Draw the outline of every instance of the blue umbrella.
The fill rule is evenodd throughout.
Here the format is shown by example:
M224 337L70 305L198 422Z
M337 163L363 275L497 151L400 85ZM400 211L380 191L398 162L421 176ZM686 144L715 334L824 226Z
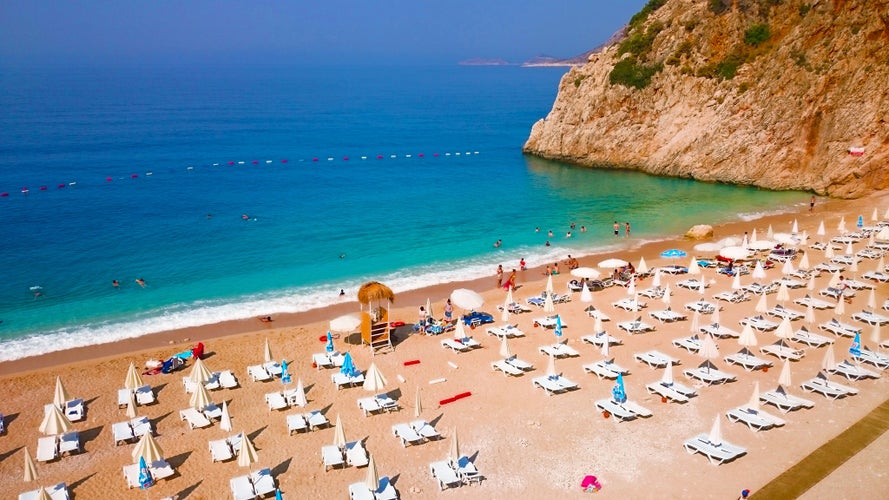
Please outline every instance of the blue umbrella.
M351 377L356 370L351 357L350 353L347 352L344 357L342 366L340 371L344 374Z
M328 331L327 334L327 343L325 347L326 351L326 352L330 353L334 352L334 350L333 339L330 331Z
M660 255L661 257L668 258L679 258L687 256L687 252L677 249L672 249L664 251Z
M148 467L145 460L144 456L140 456L139 465L139 484L141 489L146 489L154 485L154 483Z
M560 315L556 315L556 325L554 331L554 332L557 337L561 337L562 335L562 325L560 317Z
M860 332L857 332L849 349L850 354L856 357L860 357L861 355Z
M282 368L282 372L281 377L283 385L284 384L289 384L291 381L291 375L289 374L288 367L286 360L282 360L281 364Z
M619 403L623 403L627 401L623 379L622 374L618 374L617 381L615 385L612 390L612 396L615 402Z

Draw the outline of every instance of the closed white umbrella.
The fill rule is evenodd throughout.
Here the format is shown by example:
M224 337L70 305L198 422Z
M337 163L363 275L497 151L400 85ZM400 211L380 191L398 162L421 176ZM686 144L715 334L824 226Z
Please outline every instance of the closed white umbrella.
M668 385L668 386L673 384L673 374L672 363L668 363L665 369L661 379L661 383Z
M732 279L731 288L734 290L740 290L742 287L740 277L740 273L736 272Z
M773 239L773 234L774 236L773 230L771 224L768 227L767 232L766 239L770 239L769 240Z
M709 443L715 446L720 446L723 441L721 433L720 419L719 415L717 415L711 428L708 438Z
M836 255L832 244L828 243L826 248L825 249L824 254L825 258L829 259L833 259Z
M714 311L711 316L711 319L713 323L718 324L720 323L720 307L717 305L714 309Z
M750 248L750 242L748 238L748 235L745 233L744 235L740 246L744 248Z
M885 227L884 227L876 234L875 239L880 240L884 241L889 240L889 226Z
M749 241L750 243L755 242L758 240L757 235L757 230L758 229L754 228L751 233L751 235Z
M206 366L200 357L196 359L189 375L190 380L194 382L198 385L202 385L212 379L212 373Z
M269 340L266 337L265 341L263 354L264 362L267 363L271 362L274 359L270 348Z
M791 232L793 233L797 233L799 232L797 220L795 219L793 220Z
M779 324L775 331L775 335L780 338L787 339L793 337L794 332L789 318L785 316Z
M627 288L627 294L633 297L636 293L636 286L635 279L631 278L630 283Z
M387 382L385 378L374 363L372 362L366 373L363 388L367 391L374 392L378 392L385 388L387 384Z
M464 322L458 318L455 328L454 333L454 338L461 340L467 337L464 327Z
M755 279L766 279L766 273L761 261L757 260L751 275ZM740 273L736 273L736 277L739 277Z
M765 293L762 293L759 298L757 303L755 306L755 311L761 313L766 313L769 309L767 302L767 297Z
M637 265L636 272L639 274L643 274L648 273L649 269L645 261L644 257L640 257L640 261L638 267Z
M506 302L508 304L510 304L514 302L513 293L513 288L510 286L507 291Z
M600 351L604 358L607 360L610 355L610 343L606 338L603 343L601 348Z
M415 406L414 415L416 418L420 418L422 413L422 403L420 393L420 388L418 385L416 389L415 400Z
M338 413L335 422L335 426L334 439L332 444L337 447L341 449L345 448L347 442L346 440L344 428L339 414Z
M843 316L845 312L845 301L841 296L838 300L834 308L834 310L835 314L839 316Z
M597 315L594 319L594 333L600 333L604 331L604 329L602 323L601 317Z
M159 446L150 432L145 432L131 453L131 457L136 464L141 456L147 463L150 464L164 459L164 453L161 447Z
M379 479L377 469L373 455L369 455L368 459L368 463L365 480L365 486L373 492L377 490L380 486L379 483Z
M813 305L810 302L807 306L804 321L810 325L814 325L816 321L815 312Z
M652 280L652 287L653 287L657 288L661 286L661 274L660 269L656 269Z
M841 234L846 232L846 224L844 216L842 216L840 221L837 227L837 229Z
M222 414L220 420L220 429L226 432L232 432L232 425L230 413L229 413L226 400L224 401L222 407Z
M501 321L505 323L509 321L510 317L509 308L511 302L509 301L508 300L508 296L504 301L504 303L502 307L501 317Z
M452 292L450 297L453 304L465 310L475 310L480 308L484 304L484 300L482 296L476 292L468 289L462 288L464 289L457 289Z
M512 355L511 349L510 349L507 336L503 336L501 343L499 354L505 358L510 358Z
M544 303L544 311L550 313L555 311L554 302L552 297L552 293L547 293Z
M24 482L29 482L37 480L38 476L36 465L27 447L24 447Z
M849 269L852 273L856 273L859 271L858 260L853 254L852 258L852 262Z
M547 369L546 374L548 376L552 376L556 375L555 364L555 356L551 355L549 357Z
M704 279L703 278L700 282L700 284L698 290L699 294L704 295L706 291L706 283Z
M792 384L790 363L789 359L785 359L778 380L778 384L789 388Z
M792 262L790 259L786 260L782 266L782 274L787 275L791 274L791 273L795 272L795 270Z
M457 428L455 427L452 434L448 457L452 462L456 463L462 456L460 451L460 447L458 435Z
M806 289L811 291L815 289L815 277L814 273L810 275L808 282L806 286Z
M822 361L822 368L826 371L832 371L836 370L837 366L835 355L832 343L826 349L824 357Z
M699 328L700 316L700 314L696 309L693 313L690 327L690 331L693 333L697 332Z
M665 285L664 289L664 293L662 297L661 298L662 302L666 305L669 306L671 302L671 292L669 283Z
M823 219L819 224L818 228L815 235L822 236L826 235L825 225Z
M693 275L700 275L701 273L701 269L697 262L697 258L693 256L689 264L688 269L688 274Z
M129 394L127 406L125 415L129 418L133 419L137 417L137 407L134 392L130 391Z
M783 303L790 300L789 290L785 282L782 281L779 287L778 291L776 295L776 300Z
M258 461L258 454L252 442L246 433L247 432L242 431L242 436L238 453L238 458L237 462L240 467L249 467Z
M873 327L870 338L872 342L878 345L881 343L881 328L879 323L876 323Z
M301 407L305 407L307 404L307 400L303 383L300 377L291 397L295 404Z
M431 300L428 296L425 307L425 310L429 318L435 317L434 316L432 309Z
M853 255L854 252L851 241L849 242L848 242L845 248L844 254L847 255Z
M808 257L808 252L803 252L802 256L798 265L799 269L803 270L807 270L806 271L810 269L810 263Z
M551 274L547 276L546 288L545 289L548 295L553 293L554 288L553 287L553 281L552 276Z
M887 208L884 214L884 219L889 219L889 208Z
M142 380L141 375L136 368L133 362L131 361L128 368L127 374L125 378L124 387L131 390L135 389L144 385Z
M53 403L60 409L65 407L67 401L71 400L71 398L63 384L60 376L57 376L56 383L54 391Z
M709 334L704 334L701 340L701 346L698 354L707 359L713 359L719 357L719 352L718 347L712 336Z
M876 309L877 305L876 295L875 293L875 289L870 289L868 298L867 302L867 306L871 309Z
M582 287L580 298L580 301L584 303L591 303L593 300L592 294L587 285L587 281L584 281Z
M759 383L758 381L754 383L754 389L750 399L747 405L749 409L755 411L753 412L758 412L760 409L760 394Z
M883 272L885 268L885 263L884 256L881 255L878 261L876 271Z
M738 344L745 347L754 347L758 345L758 341L754 332L752 328L748 322L742 329L742 331L738 339Z

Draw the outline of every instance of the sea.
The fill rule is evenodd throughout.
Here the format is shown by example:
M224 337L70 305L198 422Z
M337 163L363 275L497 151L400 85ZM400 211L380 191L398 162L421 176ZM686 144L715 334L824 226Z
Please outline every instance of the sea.
M523 155L521 149L533 123L551 110L564 69L443 65L138 66L0 68L0 325L0 361L232 319L306 311L355 297L358 287L369 279L384 282L396 292L493 274L498 263L511 270L522 257L532 266L613 248L613 221L631 222L633 243L673 237L697 222L712 224L785 211L809 199L805 194L658 177L625 170L593 169Z

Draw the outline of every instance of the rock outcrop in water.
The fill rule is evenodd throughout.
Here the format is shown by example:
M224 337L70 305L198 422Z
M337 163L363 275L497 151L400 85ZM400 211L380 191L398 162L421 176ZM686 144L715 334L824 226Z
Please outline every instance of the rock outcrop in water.
M759 186L775 189L801 189L838 197L857 197L889 186L889 69L889 0L653 0L629 22L626 38L590 56L588 64L572 68L561 80L558 95L549 116L535 123L523 151L535 155L584 165L637 169L654 174Z

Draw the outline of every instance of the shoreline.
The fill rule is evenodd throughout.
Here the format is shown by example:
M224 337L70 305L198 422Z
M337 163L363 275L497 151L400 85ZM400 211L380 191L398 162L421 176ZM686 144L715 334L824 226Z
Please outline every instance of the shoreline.
M196 343L231 337L276 332L284 329L305 328L328 321L338 316L358 310L358 300L348 299L339 303L296 313L275 313L271 323L262 323L256 318L232 320L153 333L117 341L73 348L12 360L0 362L0 377L42 370L46 368L162 349L182 350ZM718 240L731 236L740 236L751 225L774 225L787 222L786 218L795 216L804 227L810 218L822 218L834 207L883 198L880 192L856 200L822 199L812 214L805 210L807 205L792 206L780 213L770 213L752 220L742 220L739 214L735 220L713 226L714 234L712 239L695 241L691 244ZM397 293L391 310L396 319L411 324L414 320L413 309L422 304L429 298L434 304L445 300L455 288L468 288L483 294L496 289L493 271L491 277L471 279L437 284ZM594 267L603 256L615 256L637 264L642 255L659 255L660 251L676 246L678 242L690 242L682 234L675 234L652 240L638 240L621 238L618 243L624 248L595 251L578 258L582 266ZM535 286L536 282L545 283L544 265L517 272L519 296L525 296L519 291L523 285ZM493 309L497 304L486 304L484 309ZM492 259L492 269L498 264ZM509 266L503 266L508 275ZM779 227L775 232L783 232Z

